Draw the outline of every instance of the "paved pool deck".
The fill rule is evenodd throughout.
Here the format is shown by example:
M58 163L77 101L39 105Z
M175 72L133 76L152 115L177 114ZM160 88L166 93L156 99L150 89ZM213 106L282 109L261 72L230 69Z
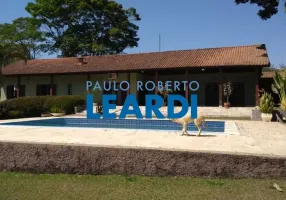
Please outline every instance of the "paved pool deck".
M0 126L0 142L15 142L34 143L57 144L88 145L96 146L148 148L155 149L180 150L223 153L236 154L247 154L286 157L286 126L276 122L246 121L238 120L236 121L225 121L228 126L236 125L228 130L236 129L240 134L221 134L215 135L211 134L207 134L203 130L201 138L193 135L197 132L190 132L191 136L181 136L175 131L158 131L126 129L89 128L50 127L11 126ZM40 118L33 118L31 119L5 120L1 120L0 124L15 121L35 120ZM69 117L80 117L78 116L66 116Z

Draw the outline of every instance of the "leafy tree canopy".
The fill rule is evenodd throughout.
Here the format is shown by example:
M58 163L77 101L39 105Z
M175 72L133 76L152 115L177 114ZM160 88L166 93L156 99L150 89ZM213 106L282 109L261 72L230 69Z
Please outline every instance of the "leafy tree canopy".
M26 63L27 61L27 56L23 52L20 46L18 46L13 44L5 43L7 44L0 43L0 68L3 66L7 65L16 60L22 59L23 61L24 59ZM1 68L0 70L0 79L1 77Z
M252 4L256 4L257 6L261 7L257 14L261 19L266 20L270 19L273 15L277 14L278 10L278 7L280 2L284 2L284 6L286 9L286 4L285 0L249 0L235 0L236 5L248 3Z
M21 48L17 48L17 45L16 45L9 43L1 43L1 40L0 43L0 88L3 82L3 77L1 67L5 67L4 66L9 64L14 61L17 60L21 59L25 61L26 64L27 60L27 56L22 52L21 53Z
M28 3L26 10L36 19L40 21L42 29L46 35L47 44L51 44L52 50L56 51L60 50L63 57L68 57L80 55L90 55L113 54L121 53L126 47L137 47L139 39L137 36L138 26L132 22L141 20L139 16L134 8L124 9L121 4L119 4L111 0L35 0L35 2Z
M268 72L279 70L277 71L282 71L286 69L286 66L283 64L278 65L280 66L271 65L270 67L266 67L261 70L264 72Z
M41 43L45 40L43 33L39 31L39 28L40 24L37 20L30 18L19 18L15 20L10 24L6 23L4 24L0 24L0 42L2 46L5 46L8 51L11 51L21 53L26 55L27 59L35 59L38 54L42 51L43 51L46 45L45 45Z

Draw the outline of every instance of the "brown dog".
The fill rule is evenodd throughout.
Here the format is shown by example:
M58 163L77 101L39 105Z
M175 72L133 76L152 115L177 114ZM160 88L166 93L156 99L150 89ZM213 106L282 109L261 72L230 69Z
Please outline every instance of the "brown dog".
M207 128L205 124L205 117L201 115L202 116L200 116L196 119L192 119L190 114L185 115L184 117L176 119L169 119L172 121L176 123L178 123L182 125L183 127L181 135L188 134L187 131L187 125L192 122L194 122L194 123L198 129L199 131L197 135L198 136L202 135L201 134L201 130L202 131L201 125L203 125L204 128Z

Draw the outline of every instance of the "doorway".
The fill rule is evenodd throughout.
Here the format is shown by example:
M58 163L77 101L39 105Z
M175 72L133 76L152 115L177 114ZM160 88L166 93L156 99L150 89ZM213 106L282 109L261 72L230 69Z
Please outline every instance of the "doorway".
M219 106L219 84L217 83L208 83L206 84L205 95L205 105L208 106Z
M231 84L233 88L232 94L229 99L229 101L231 105L231 107L244 107L245 105L245 84L240 82L235 82ZM226 97L224 97L224 102L226 102Z

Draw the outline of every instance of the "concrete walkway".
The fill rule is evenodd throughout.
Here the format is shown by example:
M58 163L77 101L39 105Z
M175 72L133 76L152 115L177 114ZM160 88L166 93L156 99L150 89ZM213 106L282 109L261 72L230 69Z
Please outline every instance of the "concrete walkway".
M286 157L286 126L276 122L244 121L234 121L239 131L240 135L204 135L204 132L201 137L189 136L180 136L174 131L161 131L139 130L113 129L85 128L50 127L31 127L23 126L19 127L13 126L0 126L0 141L7 141L37 143L55 143L66 144L85 145L108 146L135 147L145 148L170 149L196 151L226 152L233 154L245 154L268 155L281 156ZM1 123L15 120L0 121Z

